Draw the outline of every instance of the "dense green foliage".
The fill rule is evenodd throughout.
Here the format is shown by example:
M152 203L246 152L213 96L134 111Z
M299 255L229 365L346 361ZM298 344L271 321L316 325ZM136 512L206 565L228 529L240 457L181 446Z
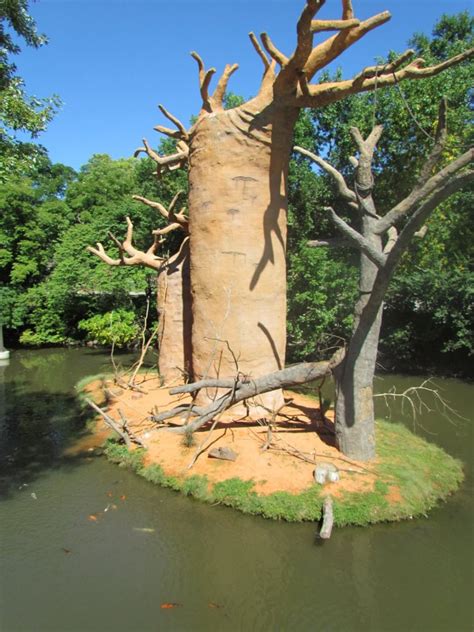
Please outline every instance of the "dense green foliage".
M105 346L115 345L117 347L124 347L136 341L139 334L140 329L134 312L123 309L116 310L103 314L97 314L90 318L79 321L78 328L86 332L89 341Z
M47 42L46 36L38 33L34 20L28 13L28 0L0 0L0 182L4 181L13 174L23 171L45 156L44 149L30 142L21 141L17 137L17 132L23 132L34 139L44 130L60 105L60 100L56 95L41 99L27 94L23 79L16 74L17 68L11 57L18 54L21 50L18 41L23 40L27 45L38 48Z
M109 267L88 252L85 247L101 241L112 257L118 257L118 250L109 237L109 231L122 240L126 229L125 217L129 215L134 223L134 244L139 248L147 249L151 242L151 230L164 222L153 209L130 199L133 192L168 202L180 187L187 187L183 175L163 178L158 184L152 177L152 164L150 160L113 160L105 155L96 155L76 174L69 168L42 162L42 169L28 176L11 177L0 195L0 320L19 337L22 343L33 345L70 343L84 338L85 330L79 327L80 321L121 308L134 311L140 320L146 296L154 294L156 273L140 267ZM178 245L174 236L164 247L172 252Z
M52 164L41 148L27 165L18 157L6 174L0 196L0 322L6 326L9 344L19 339L24 344L66 344L90 338L107 345L109 314L134 313L136 322L141 322L145 297L154 295L156 273L139 267L109 267L85 250L99 241L113 258L119 254L108 232L122 240L126 231L125 218L130 216L134 224L134 244L144 250L151 244L151 231L163 222L156 212L130 198L135 193L167 204L178 190L187 191L186 171L175 171L156 180L152 160L112 159L106 155L94 155L78 174L66 166ZM468 361L474 350L472 249L474 244L473 191L463 191L444 203L431 218L426 237L415 242L405 257L387 295L381 343L380 365L405 371L431 369L468 374ZM440 96L449 98L449 143L443 159L446 163L472 143L472 112L471 67L467 62L429 80L415 81L357 96L325 108L302 112L295 129L295 143L323 155L352 181L349 157L355 149L349 131L354 124L367 134L375 120L386 127L376 157L377 178L375 193L379 208L385 210L408 193L431 146ZM357 253L349 249L308 248L308 239L325 239L338 235L322 208L331 204L350 222L355 220L350 209L344 210L328 175L315 170L306 159L294 154L290 167L288 258L288 361L321 358L350 336L354 301L357 293ZM28 45L39 46L45 41L27 14L26 0L2 3L0 38L5 66L0 77L0 113L8 108L0 142L14 143L17 154L21 145L9 138L7 129L29 129L32 134L41 129L8 105L7 91L14 90L16 68L9 58L20 51L6 29L14 30ZM467 13L440 18L431 38L416 34L409 44L429 62L441 60L472 45L473 21ZM168 236L162 252L175 252L182 237L176 232ZM167 138L158 148L161 153L171 153L175 142ZM237 107L242 101L237 95L228 94L225 107ZM131 342L131 323L123 323L130 336L120 334L121 343ZM42 107L37 102L35 112L39 117Z

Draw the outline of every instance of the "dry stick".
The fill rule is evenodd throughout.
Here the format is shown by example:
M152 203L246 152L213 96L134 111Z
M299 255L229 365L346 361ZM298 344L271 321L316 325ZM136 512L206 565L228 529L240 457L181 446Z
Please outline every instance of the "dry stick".
M209 442L212 434L221 416L224 411L221 411L215 418L213 422L208 435L200 445L196 451L194 456L187 469L191 469L201 454L210 446ZM235 380L233 389L232 393L232 397L234 397L237 380ZM222 436L224 436L226 431L225 430Z
M121 429L113 419L98 406L94 402L87 398L83 400L104 418L105 423L117 433L124 441L127 447L130 448L132 442L136 443L142 447L145 447L142 441L136 437L131 434L128 430Z
M427 393L433 396L437 409L445 419L456 426L456 418L466 421L468 420L453 409L449 404L440 394L437 388L431 388L425 385L434 385L431 379L426 379L418 386L413 386L400 393L396 392L395 388L385 393L375 394L374 397L382 397L391 414L390 406L388 402L388 398L395 400L398 398L402 400L402 414L405 414L405 404L407 401L411 409L411 413L414 429L418 424L425 431L430 432L420 424L417 419L417 414L433 412L433 410L422 397L419 393Z
M278 452L282 452L287 455L292 456L311 464L317 465L317 461L313 458L311 458L305 453L299 450L280 437L278 437L278 441L285 443L287 447L279 447L273 442L267 447L270 449ZM370 474L375 474L372 470L350 460L342 457L338 457L323 453L312 452L313 456L325 458L331 460L338 460L349 464L359 468ZM343 468L339 468L340 471L350 472L360 474L364 473L353 469ZM248 429L255 435L260 442L264 440L256 434L251 428Z
M209 441L212 433L215 428L217 422L217 418L210 430L208 437L201 443L187 468L187 469L191 469L194 465L197 460L202 453L217 442L224 437L227 431L227 428L225 428L222 434L218 437L211 443Z
M142 447L145 447L142 441L138 438L136 436L130 429L128 425L128 421L121 409L117 409L122 422L122 427L124 431L130 438L133 442Z

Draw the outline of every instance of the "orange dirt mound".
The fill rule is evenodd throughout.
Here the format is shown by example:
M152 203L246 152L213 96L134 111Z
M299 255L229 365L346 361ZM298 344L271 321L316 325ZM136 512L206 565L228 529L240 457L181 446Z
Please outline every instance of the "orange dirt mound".
M131 431L141 438L146 447L145 464L159 463L167 476L184 477L197 474L204 475L213 483L235 477L255 482L255 491L260 494L269 494L276 491L299 493L312 485L315 465L324 462L332 463L340 470L340 481L324 485L326 491L336 497L345 491L356 492L372 491L374 484L373 464L368 465L344 458L334 446L332 411L327 411L325 421L321 417L316 400L301 394L285 392L286 405L272 423L271 446L265 449L269 433L270 415L264 419L235 418L230 410L221 416L211 433L210 424L194 433L194 444L186 447L184 435L168 432L166 428L159 428L149 418L153 412L161 412L191 400L186 396L170 396L168 387L160 387L157 379L143 379L140 388L143 392L124 390L110 381L101 383L107 404L107 414L118 421L121 413L127 418ZM208 457L209 450L226 446L238 455L234 462ZM88 384L85 391L97 398L98 382ZM97 423L98 438L103 441L104 422ZM189 467L201 445L204 449L192 467ZM177 417L170 421L174 424L183 424L186 419ZM392 495L397 497L397 491L392 488Z

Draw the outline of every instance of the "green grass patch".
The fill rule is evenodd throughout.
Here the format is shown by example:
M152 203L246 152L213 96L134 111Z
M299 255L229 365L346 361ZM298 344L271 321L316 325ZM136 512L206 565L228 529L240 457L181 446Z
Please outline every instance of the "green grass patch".
M463 479L462 463L447 454L440 448L414 435L404 426L381 421L377 422L376 437L379 462L374 470L377 477L373 490L365 492L346 492L334 499L334 517L336 526L355 525L364 526L375 522L394 521L423 515L458 489ZM185 477L167 476L160 464L143 465L144 450L130 450L113 440L108 440L104 452L111 461L131 469L152 483L167 487L207 503L229 506L247 514L260 515L269 519L295 522L320 520L325 491L323 487L313 484L299 495L281 491L266 495L260 495L254 490L255 481L232 478L213 484L204 476L192 475ZM394 487L399 493L399 499L395 501L389 496Z

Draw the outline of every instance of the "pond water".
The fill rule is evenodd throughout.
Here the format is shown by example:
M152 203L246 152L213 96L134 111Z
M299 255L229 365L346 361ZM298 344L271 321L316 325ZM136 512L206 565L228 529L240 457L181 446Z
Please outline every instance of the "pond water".
M106 355L92 350L14 351L8 367L0 367L0 453L1 475L0 528L0 629L4 631L46 631L263 630L399 631L472 630L472 512L472 420L452 425L435 412L420 418L419 432L465 462L467 479L460 492L426 518L402 523L336 530L328 543L315 540L315 524L286 524L242 515L230 509L205 505L152 485L102 458L61 457L64 446L73 441L82 422L72 387L81 377L102 371L109 361ZM469 420L474 403L474 386L454 380L436 380L454 407ZM383 392L395 383L400 390L421 380L392 376L376 383ZM177 603L175 608L160 608L162 603Z

